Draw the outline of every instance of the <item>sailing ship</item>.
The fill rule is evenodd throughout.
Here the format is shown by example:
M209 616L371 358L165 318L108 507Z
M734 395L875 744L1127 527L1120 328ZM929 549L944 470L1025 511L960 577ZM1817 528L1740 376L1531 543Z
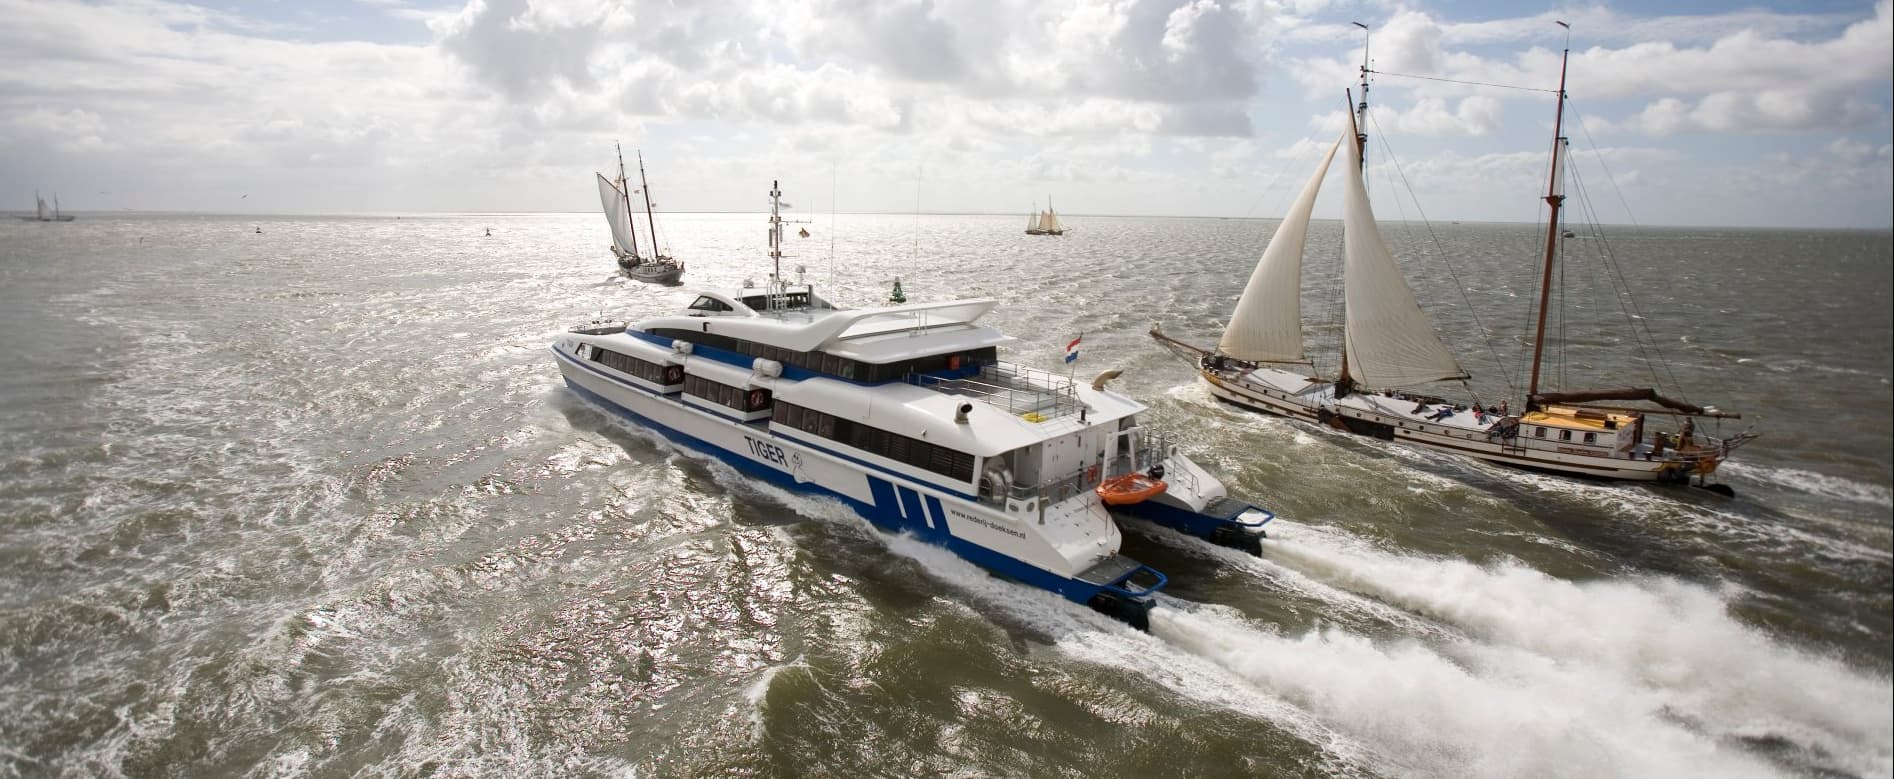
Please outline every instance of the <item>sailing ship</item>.
M629 186L621 149L616 145L620 174L614 179L608 179L601 174L597 174L602 205L613 239L612 249L620 269L635 280L663 284L677 284L684 273L684 264L675 260L659 248L652 203L640 151L638 157L641 185L636 189L643 197L651 239L650 257L644 256L638 244L638 238L633 219L634 210L629 196L633 191Z
M1728 496L1733 490L1707 481L1732 450L1756 436L1750 431L1719 439L1696 431L1696 419L1736 418L1740 415L1672 399L1648 388L1541 391L1548 301L1561 230L1559 219L1566 140L1562 133L1566 70L1561 66L1550 178L1544 200L1550 206L1528 388L1516 415L1506 399L1493 408L1452 402L1416 389L1470 378L1421 309L1376 224L1362 178L1368 67L1362 67L1363 100L1349 114L1353 126L1343 130L1273 235L1254 270L1215 349L1205 349L1168 337L1154 324L1151 335L1194 360L1213 397L1237 406L1330 425L1350 432L1534 470L1609 479L1696 483ZM1316 376L1304 351L1300 305L1303 254L1313 204L1336 152L1344 152L1343 344L1337 374ZM1652 430L1652 417L1680 417L1676 431Z
M1037 211L1035 204L1035 213L1029 213L1027 227L1025 231L1026 235L1063 235L1065 230L1052 207L1051 201L1049 197L1047 209L1043 211Z
M53 201L50 211L45 199L36 191L35 195L36 205L36 213L32 215L21 215L17 218L28 221L51 222L71 222L76 218L72 215L61 214L56 192L53 197Z

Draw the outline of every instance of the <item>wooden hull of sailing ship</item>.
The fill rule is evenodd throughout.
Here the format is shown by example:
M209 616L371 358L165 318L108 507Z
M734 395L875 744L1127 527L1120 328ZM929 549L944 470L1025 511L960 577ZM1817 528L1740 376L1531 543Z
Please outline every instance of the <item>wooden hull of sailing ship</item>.
M638 281L659 284L676 284L680 283L684 269L674 262L648 260L628 266L621 265L629 277Z
M1240 371L1204 369L1200 373L1215 398L1243 408L1323 424L1360 435L1421 446L1448 453L1472 457L1509 466L1568 475L1617 480L1681 482L1693 476L1712 474L1725 456L1720 444L1712 440L1710 446L1658 451L1640 441L1625 449L1583 444L1583 431L1576 442L1558 439L1566 428L1521 423L1518 418L1459 411L1443 419L1431 419L1441 405L1376 393L1354 393L1337 401L1331 384L1313 381L1300 373L1266 368ZM1502 419L1518 424L1510 437L1500 433ZM1550 430L1547 438L1534 437L1533 429Z

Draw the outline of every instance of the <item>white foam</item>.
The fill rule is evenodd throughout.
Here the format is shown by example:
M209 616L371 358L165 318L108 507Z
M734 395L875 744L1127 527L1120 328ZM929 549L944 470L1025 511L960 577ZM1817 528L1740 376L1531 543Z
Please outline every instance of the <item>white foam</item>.
M745 690L744 697L750 707L751 737L753 743L762 741L766 733L766 726L763 718L765 713L766 699L771 684L778 674L786 670L793 669L807 670L808 666L804 656L800 655L786 663L765 668Z
M1051 634L1061 654L1144 677L1188 699L1271 722L1340 759L1357 762L1372 761L1374 752L1270 693L1246 685L1219 666L1052 593L999 579L948 551L906 535L884 536L890 549L912 559L962 593ZM1153 615L1180 608L1213 608L1165 598Z
M1533 776L1767 776L1775 773L1752 757L1720 747L1717 742L1664 717L1661 704L1644 691L1599 681L1581 670L1566 669L1520 653L1474 652L1458 660L1409 641L1384 646L1338 629L1317 630L1293 637L1279 636L1214 610L1154 612L1152 632L1224 667L1257 689L1274 693L1313 712L1341 732L1372 745L1400 775L1500 777Z
M1342 543L1311 533L1273 543L1273 558L1319 579L1457 625L1479 640L1528 652L1562 668L1583 668L1596 683L1648 698L1657 706L1696 723L1713 736L1746 737L1768 734L1790 741L1844 770L1883 774L1894 765L1894 691L1887 678L1854 670L1839 662L1782 644L1730 616L1724 594L1664 577L1573 583L1510 562L1480 567L1463 561L1399 556Z
M1885 485L1868 484L1806 470L1764 466L1732 461L1720 466L1723 472L1818 496L1894 508L1894 491Z

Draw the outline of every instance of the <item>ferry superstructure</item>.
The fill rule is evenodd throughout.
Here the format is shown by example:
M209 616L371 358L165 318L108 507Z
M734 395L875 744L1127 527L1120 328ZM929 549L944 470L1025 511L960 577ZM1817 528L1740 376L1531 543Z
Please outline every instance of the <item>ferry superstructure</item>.
M1048 590L1143 628L1166 576L1119 553L1121 533L1098 493L1099 484L1128 469L1199 470L1172 447L1160 448L1135 419L1144 406L1097 383L1088 386L999 360L998 349L1016 340L978 322L997 302L983 298L843 310L822 299L808 283L784 281L777 271L761 286L748 285L734 293L702 292L682 311L633 323L580 326L559 336L551 348L569 388L584 397L781 487L836 496L882 529L913 534L1003 576ZM1168 502L1173 527L1254 527L1251 538L1261 537L1261 510L1222 517L1232 502L1208 475L1183 487ZM772 187L771 256L780 270L780 188Z

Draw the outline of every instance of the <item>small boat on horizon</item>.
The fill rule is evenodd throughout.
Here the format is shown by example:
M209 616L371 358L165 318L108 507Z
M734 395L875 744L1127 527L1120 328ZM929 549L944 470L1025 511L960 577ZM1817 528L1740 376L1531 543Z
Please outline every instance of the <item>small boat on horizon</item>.
M36 210L35 215L17 215L19 219L28 221L51 222L70 222L76 220L74 215L61 214L57 193L53 194L53 201L50 211L44 198L36 190L35 194Z
M1029 235L1064 235L1065 229L1053 209L1049 196L1047 209L1043 211L1038 211L1035 203L1034 212L1030 212L1025 233Z
M642 195L651 239L650 256L643 256L632 217L633 208L629 197L633 190L629 187L621 148L615 144L620 171L616 179L608 179L597 173L602 205L613 237L612 250L620 269L633 280L670 285L679 283L686 268L662 249L657 236L654 211L640 151L638 155L641 185L635 190Z

